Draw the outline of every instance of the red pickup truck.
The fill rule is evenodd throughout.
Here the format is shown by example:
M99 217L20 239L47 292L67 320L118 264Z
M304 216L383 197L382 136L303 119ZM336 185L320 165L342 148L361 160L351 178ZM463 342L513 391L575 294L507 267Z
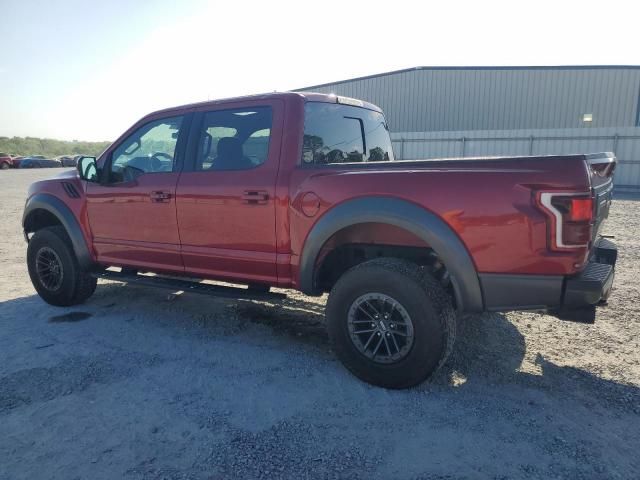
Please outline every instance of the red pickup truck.
M596 306L605 302L612 287L617 251L613 242L599 235L611 202L612 176L616 161L612 154L395 161L386 121L380 108L356 99L312 93L274 93L189 105L155 112L138 121L98 158L82 157L77 170L30 186L23 219L29 273L35 289L46 302L63 307L81 303L94 293L97 277L237 298L267 298L284 294L270 291L270 287L297 289L310 296L330 292L326 309L329 337L338 356L350 371L365 381L388 388L406 388L427 379L445 360L454 342L456 313L520 310L546 311L565 318L593 322ZM247 287L222 286L208 280L233 282Z

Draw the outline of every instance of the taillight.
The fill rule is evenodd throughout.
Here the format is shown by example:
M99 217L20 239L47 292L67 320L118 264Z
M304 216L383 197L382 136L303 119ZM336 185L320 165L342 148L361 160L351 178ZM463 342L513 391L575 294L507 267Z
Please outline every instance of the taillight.
M563 221L572 222L591 222L593 214L593 201L591 197L579 197L556 195L551 195L551 204L563 215Z
M591 241L594 216L594 202L591 193L542 192L538 197L540 205L548 216L551 224L550 233L550 240L551 248L557 250L587 247Z

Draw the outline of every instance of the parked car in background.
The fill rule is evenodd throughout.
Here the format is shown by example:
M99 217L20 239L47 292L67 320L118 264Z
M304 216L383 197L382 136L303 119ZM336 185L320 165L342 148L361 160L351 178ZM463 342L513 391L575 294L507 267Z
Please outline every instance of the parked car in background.
M61 162L62 167L75 167L77 164L77 160L80 156L60 156L56 159Z
M49 168L62 167L62 163L58 160L52 159L48 159L43 156L36 156L26 157L20 160L19 168Z
M13 157L12 158L12 164L13 168L19 168L19 167L21 160L25 158L24 156L15 156Z
M0 169L5 170L11 168L13 165L13 160L11 156L5 153L0 153Z

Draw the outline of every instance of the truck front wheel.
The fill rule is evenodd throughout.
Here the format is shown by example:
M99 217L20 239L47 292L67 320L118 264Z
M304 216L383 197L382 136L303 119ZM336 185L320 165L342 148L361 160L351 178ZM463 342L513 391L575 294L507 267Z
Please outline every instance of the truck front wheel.
M449 296L440 284L426 269L407 261L390 258L380 258L365 262L350 269L337 281L330 294L326 312L330 340L337 355L344 365L356 376L364 381L381 387L398 389L412 387L426 380L444 363L452 348L455 337L455 313Z
M28 270L33 285L41 298L51 305L60 306L69 306L82 303L93 294L96 288L97 280L85 272L81 270L72 248L70 239L62 226L45 227L35 233L28 243L27 256Z

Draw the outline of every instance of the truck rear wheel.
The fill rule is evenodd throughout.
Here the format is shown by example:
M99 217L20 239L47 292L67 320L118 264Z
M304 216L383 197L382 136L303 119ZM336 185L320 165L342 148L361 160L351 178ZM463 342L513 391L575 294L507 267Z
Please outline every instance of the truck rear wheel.
M455 338L455 313L449 296L440 284L429 272L417 265L403 260L390 258L380 258L365 262L350 269L337 281L330 294L326 311L329 336L337 356L352 373L363 381L382 387L397 389L412 387L426 380L444 363L452 348Z
M48 303L57 306L69 306L82 303L94 293L98 280L81 270L71 246L71 242L64 228L60 226L42 228L36 232L29 241L27 252L27 259L29 274L33 285L40 297Z

